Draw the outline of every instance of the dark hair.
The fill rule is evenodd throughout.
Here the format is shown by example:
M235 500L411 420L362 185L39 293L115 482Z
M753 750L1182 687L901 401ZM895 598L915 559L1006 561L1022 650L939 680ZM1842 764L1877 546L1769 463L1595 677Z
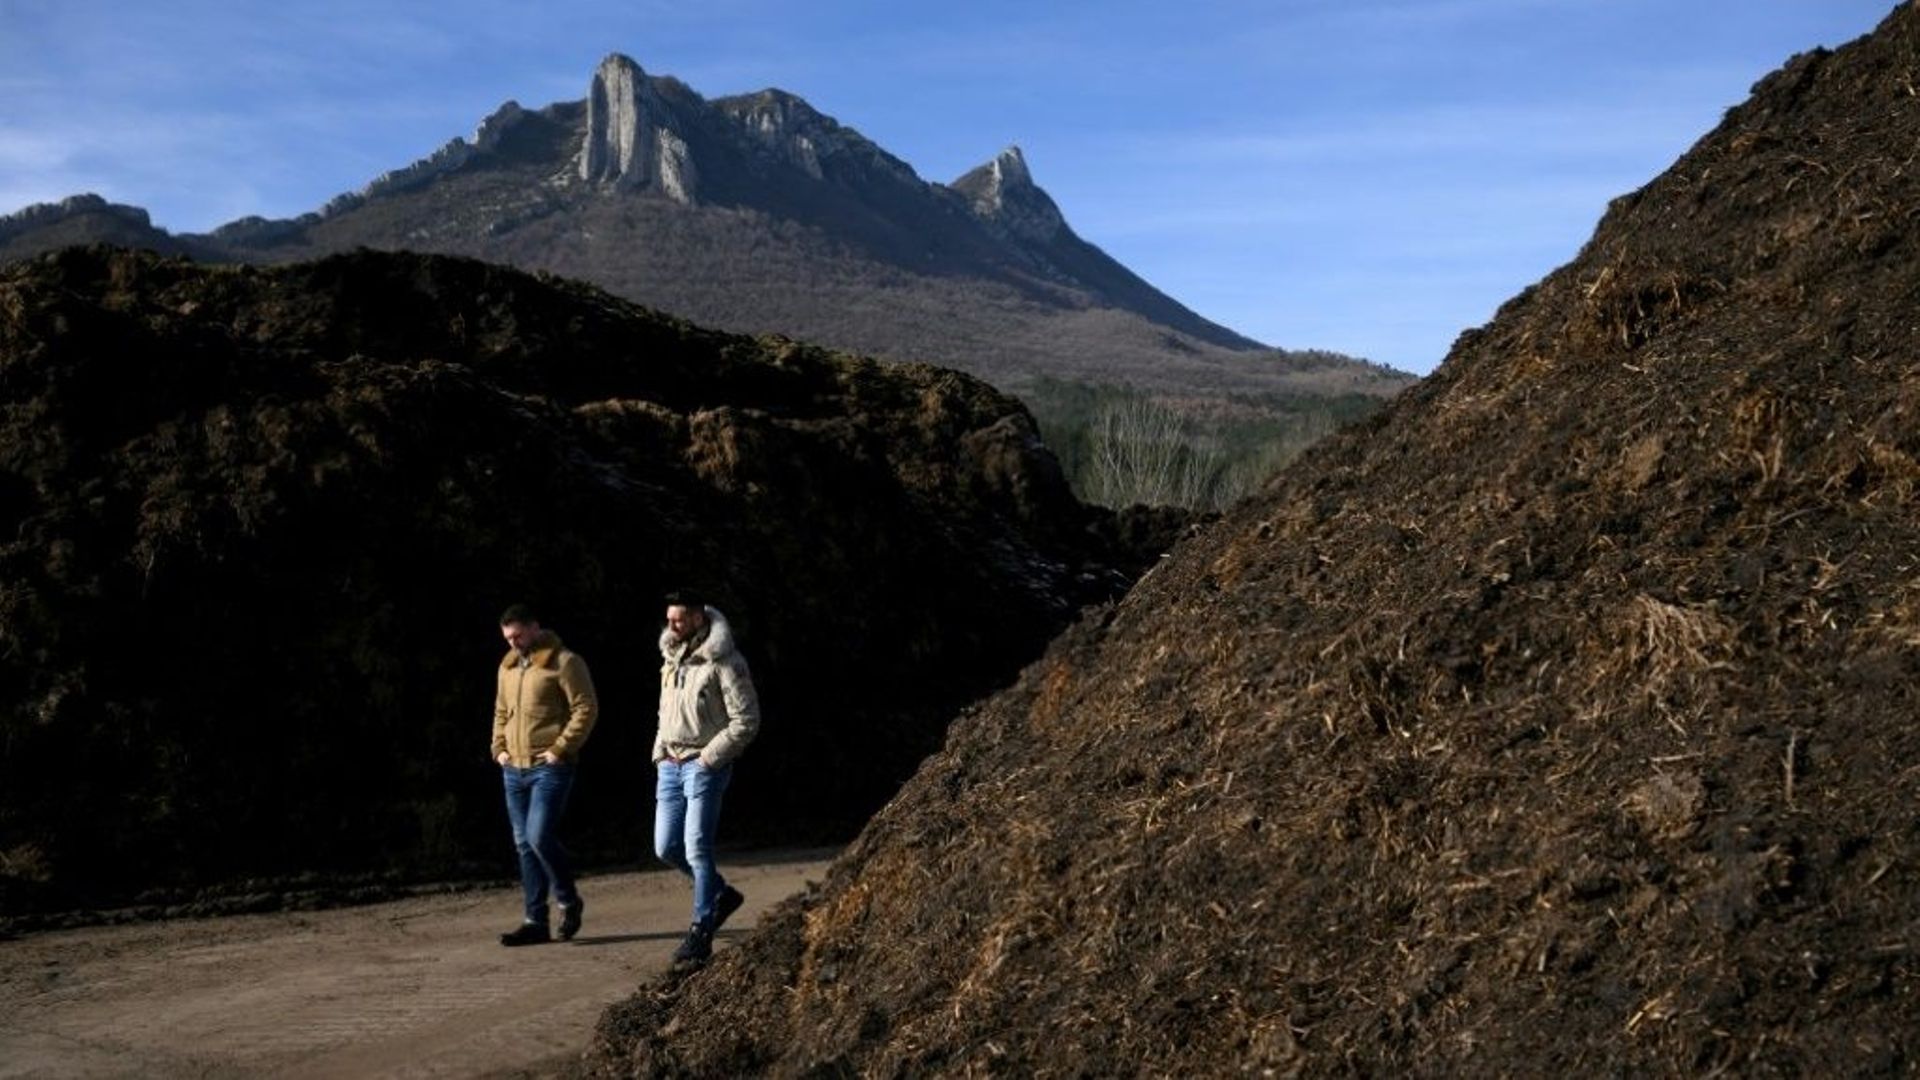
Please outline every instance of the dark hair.
M538 623L539 619L533 608L529 605L524 603L515 603L507 607L500 617L500 625L504 626L515 623Z
M669 592L665 598L667 606L680 606L704 613L708 605L705 595L696 589L679 589Z

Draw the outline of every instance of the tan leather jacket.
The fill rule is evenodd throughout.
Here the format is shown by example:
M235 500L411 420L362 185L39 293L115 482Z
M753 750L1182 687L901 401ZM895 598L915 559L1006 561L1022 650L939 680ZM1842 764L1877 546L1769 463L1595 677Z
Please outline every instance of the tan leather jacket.
M499 666L492 739L492 756L507 753L513 766L530 768L541 753L551 750L562 761L575 761L597 718L599 704L585 660L565 648L558 635L543 630L524 656L510 649Z

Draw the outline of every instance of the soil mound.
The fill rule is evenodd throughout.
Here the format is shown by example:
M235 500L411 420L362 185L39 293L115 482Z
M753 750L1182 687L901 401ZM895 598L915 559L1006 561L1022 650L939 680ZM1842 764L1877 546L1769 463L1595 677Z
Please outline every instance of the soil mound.
M678 582L706 588L732 620L760 681L768 722L730 802L729 838L811 840L849 834L908 777L960 705L1009 682L1086 603L1119 594L1144 556L1118 554L1131 538L1150 548L1179 523L1103 517L1075 503L1022 407L974 379L924 365L884 365L792 343L710 333L584 287L452 258L363 253L277 270L218 268L93 247L46 256L0 273L0 726L0 910L125 899L135 890L320 871L511 872L497 782L485 752L500 607L527 598L593 667L605 714L586 754L570 831L589 856L645 858L660 597Z
M1460 341L1442 369L1364 428L1337 437L1171 556L1115 608L1084 620L1007 690L955 724L946 743L814 889L697 977L655 985L603 1017L591 1061L600 1070L648 1075L1551 1075L1899 1073L1920 1061L1920 723L1920 367L1920 7L1904 3L1867 39L1795 58L1655 183L1614 203L1582 253Z

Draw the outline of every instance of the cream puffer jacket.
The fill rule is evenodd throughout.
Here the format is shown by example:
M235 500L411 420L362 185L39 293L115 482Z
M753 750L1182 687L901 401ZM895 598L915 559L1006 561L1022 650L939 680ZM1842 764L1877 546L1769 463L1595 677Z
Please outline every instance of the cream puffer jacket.
M667 758L684 759L696 754L702 766L713 769L734 761L755 736L761 723L757 696L745 658L737 649L729 624L717 609L706 607L707 627L686 642L663 630L659 642L662 660L658 726L651 757L656 764Z

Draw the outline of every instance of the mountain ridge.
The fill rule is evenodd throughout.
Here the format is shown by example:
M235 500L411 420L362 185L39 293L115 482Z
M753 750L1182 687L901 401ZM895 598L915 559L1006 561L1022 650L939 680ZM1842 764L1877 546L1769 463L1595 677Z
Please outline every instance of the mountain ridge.
M39 205L0 219L0 260L70 241L119 240L208 260L280 263L366 246L465 255L582 278L654 307L733 332L775 333L891 359L919 359L959 367L1016 391L1039 376L1131 384L1161 395L1230 398L1305 391L1389 395L1411 379L1372 365L1294 365L1288 356L1198 315L1077 234L1014 145L947 184L923 179L910 165L797 95L776 88L708 99L673 77L649 74L632 58L613 52L595 68L583 98L530 109L508 100L465 135L295 218L239 217L200 235L137 227L89 200L62 211Z

